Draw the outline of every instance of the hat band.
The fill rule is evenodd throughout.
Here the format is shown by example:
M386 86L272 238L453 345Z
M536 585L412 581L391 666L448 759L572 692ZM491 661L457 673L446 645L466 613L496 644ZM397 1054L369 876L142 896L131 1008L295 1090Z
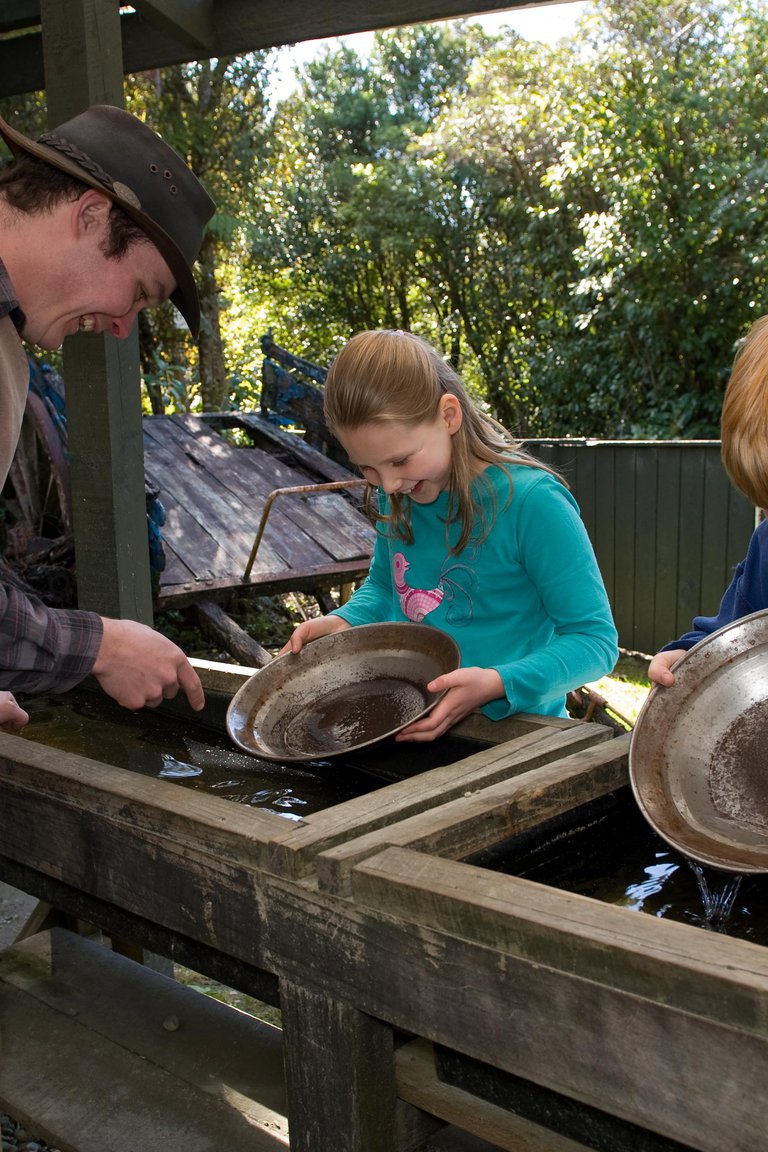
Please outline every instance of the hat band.
M67 140L53 132L45 132L38 139L38 143L48 146L63 154L84 169L94 178L104 185L111 192L115 191L112 178L89 156Z

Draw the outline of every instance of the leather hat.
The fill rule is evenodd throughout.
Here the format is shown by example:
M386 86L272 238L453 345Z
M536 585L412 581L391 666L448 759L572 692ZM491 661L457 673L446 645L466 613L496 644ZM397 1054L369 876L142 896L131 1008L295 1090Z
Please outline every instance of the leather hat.
M192 269L200 250L205 227L215 209L215 204L189 167L157 133L136 117L120 108L106 105L95 105L33 141L14 129L0 117L0 134L16 157L28 152L105 194L139 225L163 256L178 285L171 297L195 337L199 329L199 300Z

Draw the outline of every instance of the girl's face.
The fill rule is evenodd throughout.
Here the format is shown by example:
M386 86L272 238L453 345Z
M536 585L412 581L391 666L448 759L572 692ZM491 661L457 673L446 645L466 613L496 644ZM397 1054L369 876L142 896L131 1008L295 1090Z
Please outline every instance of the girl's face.
M343 429L338 432L338 437L350 458L370 484L390 495L396 493L408 495L418 504L430 504L449 486L452 460L452 438L461 425L462 413L458 400L449 393L441 397L439 412L435 420L412 425L399 421L376 421L351 429Z

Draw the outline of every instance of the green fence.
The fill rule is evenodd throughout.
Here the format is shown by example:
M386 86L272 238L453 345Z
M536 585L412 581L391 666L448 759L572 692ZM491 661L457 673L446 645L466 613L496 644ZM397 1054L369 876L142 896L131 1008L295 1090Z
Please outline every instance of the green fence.
M584 439L551 440L543 439L527 441L530 451L564 474L577 500L592 541L612 605L621 647L650 654L689 629L693 615L715 613L736 564L744 557L755 522L755 509L730 483L721 462L719 441L596 441Z

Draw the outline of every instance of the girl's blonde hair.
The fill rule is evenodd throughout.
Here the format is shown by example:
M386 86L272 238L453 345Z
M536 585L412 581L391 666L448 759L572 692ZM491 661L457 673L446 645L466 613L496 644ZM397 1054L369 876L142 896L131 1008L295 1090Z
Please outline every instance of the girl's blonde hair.
M724 465L732 482L757 507L768 508L768 316L763 316L752 325L737 352L723 402L721 417L721 452Z
M490 479L476 470L478 460L506 469L511 463L544 469L563 481L559 475L527 453L502 425L476 408L458 374L425 340L407 331L373 330L360 332L349 340L330 366L324 389L324 413L329 428L336 436L370 423L398 422L412 426L437 419L441 397L451 393L459 402L463 416L461 425L452 438L452 455L447 526L458 520L461 526L459 538L450 553L457 554L471 542L480 543L487 537L497 510L496 492ZM390 498L391 514L383 515L375 508L370 487L367 493L368 507L374 523L388 523L394 536L413 544L413 535L410 521L411 499L395 492ZM479 499L479 490L487 493L488 503ZM512 496L512 482L510 477L508 503Z

